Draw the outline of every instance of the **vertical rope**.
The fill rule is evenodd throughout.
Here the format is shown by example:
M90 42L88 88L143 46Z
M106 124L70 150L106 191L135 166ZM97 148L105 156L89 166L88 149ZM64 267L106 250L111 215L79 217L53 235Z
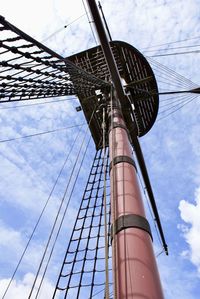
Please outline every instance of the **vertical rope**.
M103 195L104 213L104 233L105 239L104 237L105 245L105 287L105 299L109 299L109 277L108 258L108 241L107 222L107 208L106 189L106 174L107 176L106 167L106 131L105 112L105 107L103 107L103 121L102 125L103 135L103 163L104 181L104 190Z
M85 5L84 0L82 0L82 1L85 11L88 21L88 22L90 26L91 32L93 36L94 40L96 44L97 45L98 45L97 40L96 38L91 24L93 21L90 21L88 13Z
M126 230L123 230L123 236L124 240L123 245L124 249L124 253L125 261L124 259L125 277L126 286L125 289L125 296L127 299L128 295L128 288L127 283L128 285L127 276L127 270L128 272L127 265L127 260L129 259L128 249L126 235ZM123 199L122 197L123 203L123 215L126 215L125 208L125 196L126 192L125 187L125 172L124 167L125 167L124 165L122 169L123 173ZM125 121L124 124L125 126ZM127 258L128 255L128 259ZM124 122L124 119L123 120Z
M111 210L112 208L111 215L113 227L113 231L112 250L112 255L113 253L112 260L112 266L114 275L113 280L113 298L116 299L117 290L116 275L116 239L115 241L116 233L115 235L116 230L115 225L116 213L115 208L116 210L115 199L115 186L114 182L115 174L115 168L113 163L114 151L114 146L113 121L113 88L111 88L110 106L111 110L111 154L112 159L111 163L112 169L113 174L111 178L112 193L111 204Z

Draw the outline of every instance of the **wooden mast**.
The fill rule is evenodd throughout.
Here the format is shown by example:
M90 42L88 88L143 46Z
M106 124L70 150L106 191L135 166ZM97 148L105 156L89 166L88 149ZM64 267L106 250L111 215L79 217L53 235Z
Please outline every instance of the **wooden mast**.
M164 298L152 245L152 240L150 228L146 218L137 179L135 163L132 156L128 133L125 122L123 118L123 112L121 108L120 102L126 98L121 82L120 78L106 34L96 5L95 0L87 0L96 28L100 42L110 73L114 88L108 104L110 125L109 134L110 167L111 189L112 232L113 254L114 259L113 264L114 294L114 298L120 299L137 298L151 298L160 299Z

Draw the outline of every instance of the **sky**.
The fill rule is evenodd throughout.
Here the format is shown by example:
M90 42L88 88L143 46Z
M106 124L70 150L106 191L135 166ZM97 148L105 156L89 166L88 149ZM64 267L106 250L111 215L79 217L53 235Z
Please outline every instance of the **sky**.
M198 97L172 114L175 108L162 113L164 107L170 108L177 99L173 96L169 106L165 106L169 97L160 96L160 112L153 128L140 140L166 239L169 249L169 256L161 254L156 258L166 299L178 298L187 299L199 299L200 277L200 142L199 127L200 111ZM57 176L79 131L78 141L66 168L53 195L42 222L6 297L8 299L25 299L30 288L47 233L52 223L59 200L63 193L68 175L77 155L86 127L82 126L79 130L75 128L35 137L0 143L0 278L0 297L9 280L42 208L51 190ZM183 52L198 49L199 42L200 32L200 8L198 0L183 1L159 0L140 1L126 0L122 1L106 0L101 1L113 40L120 40L128 42L144 54L155 69L160 89L163 89L162 80L155 66L159 63L200 85L199 72L199 53L152 57L162 53ZM10 22L61 55L67 56L97 45L91 30L82 1L53 0L34 1L14 0L0 0L1 14ZM84 123L82 112L77 113L75 109L79 101L73 98L67 101L48 104L14 108L21 103L7 104L0 104L0 141L2 140ZM54 257L40 298L51 298L54 274L59 272L58 264L62 259L66 246L63 245L62 238L70 233L78 205L77 201L73 198L65 222L65 228L62 232L57 246L57 253ZM94 146L91 141L80 178L80 184L83 185L86 180ZM174 78L175 85L169 78L168 90L178 89L177 74ZM157 256L162 250L155 232L154 245ZM150 223L154 225L147 209ZM176 47L175 51L166 49ZM75 195L81 193L77 188ZM185 41L177 43L171 43L181 40Z

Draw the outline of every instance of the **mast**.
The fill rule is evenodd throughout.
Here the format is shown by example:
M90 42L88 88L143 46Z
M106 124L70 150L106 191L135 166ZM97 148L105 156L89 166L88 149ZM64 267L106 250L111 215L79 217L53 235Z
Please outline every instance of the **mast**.
M102 49L111 75L112 81L114 87L107 101L109 113L109 139L110 165L111 195L112 233L113 261L114 298L120 299L124 298L164 298L152 245L152 237L150 227L146 218L142 200L137 179L136 166L132 156L131 145L129 139L129 132L123 117L123 108L121 103L127 99L122 86L120 78L110 46L96 5L95 0L87 0L96 28Z
M78 95L82 109L84 113L97 150L72 233L56 286L53 298L57 297L59 291L64 299L72 295L76 298L91 298L103 292L109 297L108 287L112 282L112 276L108 282L109 277L108 272L113 269L114 291L114 298L163 298L158 272L153 252L150 227L146 218L137 180L137 171L132 155L132 145L134 148L138 162L146 186L166 254L167 249L153 194L138 139L150 130L156 118L158 110L158 90L154 74L150 66L142 54L136 49L127 43L119 41L108 42L95 2L90 0L89 3L95 22L101 43L101 45L73 55L67 58L62 57L36 41L0 16L1 31L8 30L14 34L13 38L8 37L1 45L3 58L1 63L3 67L2 75L2 102L25 100L53 96ZM102 262L110 257L109 250L103 252L104 248L110 249L110 238L106 239L107 243L102 246L102 239L109 237L106 230L107 226L111 230L113 265L112 269L107 266L107 282L102 274L106 267L102 266ZM105 138L102 145L102 128L105 134L105 115L101 113L101 107L106 108L109 127L109 141ZM107 187L111 192L112 216L112 227L110 223L110 201L108 205L108 213L105 208L104 197ZM30 295L33 291L46 255L49 239L42 257ZM68 202L58 229L59 234L68 206ZM37 48L29 52L21 51L28 46ZM110 167L108 167L107 144L110 152ZM39 293L47 268L46 266L37 294ZM125 82L126 94L121 83L121 77ZM21 40L20 46L16 47L15 42ZM108 180L108 169L110 174L110 186ZM49 262L54 248L54 243L49 258ZM9 61L7 51L12 56ZM59 211L54 223L58 220ZM52 237L55 225L50 234ZM200 92L198 87L194 93ZM41 68L43 64L45 73Z

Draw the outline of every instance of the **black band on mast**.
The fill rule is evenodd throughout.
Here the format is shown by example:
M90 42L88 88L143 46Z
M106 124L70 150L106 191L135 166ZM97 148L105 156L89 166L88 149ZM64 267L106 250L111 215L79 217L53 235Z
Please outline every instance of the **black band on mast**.
M141 229L147 232L150 236L153 242L153 239L149 223L147 219L139 215L134 214L130 214L128 215L123 215L116 219L115 224L115 234L117 234L121 231L128 228L136 228ZM113 235L113 224L111 227L111 241L112 243Z
M116 156L118 157L114 157L114 159L110 162L109 169L109 173L111 170L113 165L115 165L119 163L124 162L128 163L135 167L136 170L136 166L135 162L131 157L127 156Z

